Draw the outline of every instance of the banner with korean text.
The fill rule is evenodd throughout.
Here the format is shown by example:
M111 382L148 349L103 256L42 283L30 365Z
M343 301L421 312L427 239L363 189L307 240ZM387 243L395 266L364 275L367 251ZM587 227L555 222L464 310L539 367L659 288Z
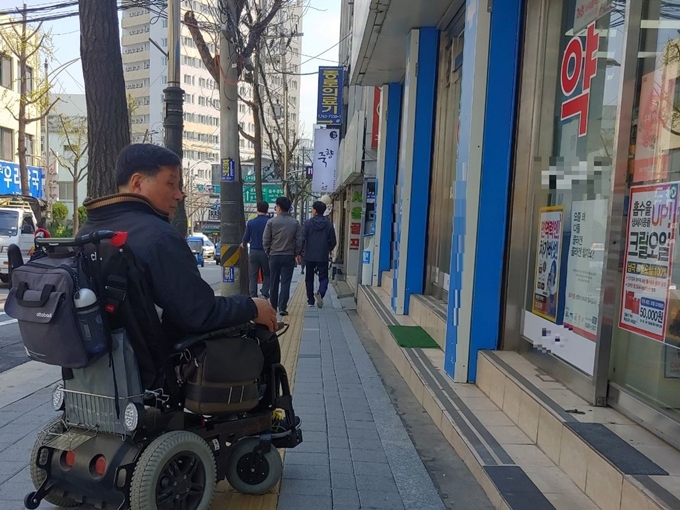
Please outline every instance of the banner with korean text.
M323 66L319 67L318 80L317 124L340 126L342 123L344 72L343 67L327 67Z
M20 168L18 163L4 161L0 161L0 194L22 194L21 185ZM30 195L37 198L43 198L43 184L44 172L43 168L38 167L28 166L27 169Z
M562 239L564 219L564 210L562 206L541 207L540 212L538 240L536 257L535 278L532 309L533 313L555 323L557 319L560 278L562 243Z
M630 195L627 234L625 252L619 324L620 328L661 342L665 341L665 333L668 320L668 294L672 268L674 237L677 226L678 192L680 182L632 187Z
M312 191L316 193L331 193L335 191L338 162L339 136L339 129L314 129L314 136L313 173L312 182Z

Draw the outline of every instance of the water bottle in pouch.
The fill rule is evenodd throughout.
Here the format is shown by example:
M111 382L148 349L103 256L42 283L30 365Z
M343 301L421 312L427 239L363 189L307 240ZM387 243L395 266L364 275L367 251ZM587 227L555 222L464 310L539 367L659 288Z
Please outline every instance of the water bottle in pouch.
M81 288L74 294L74 303L76 310L78 324L85 350L92 355L103 352L107 346L106 336L104 331L100 309L98 303L97 297L93 291L87 288Z

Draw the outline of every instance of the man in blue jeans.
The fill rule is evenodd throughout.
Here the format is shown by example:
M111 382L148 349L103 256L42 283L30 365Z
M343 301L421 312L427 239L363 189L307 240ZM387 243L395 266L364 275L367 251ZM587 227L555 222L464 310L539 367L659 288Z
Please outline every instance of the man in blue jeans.
M305 222L304 229L304 246L303 250L306 267L306 275L305 279L308 302L309 307L316 304L319 308L323 308L323 300L327 292L328 284L329 255L335 247L337 243L334 227L331 221L324 216L326 205L320 201L316 201L312 206L312 218ZM318 274L319 280L319 287L318 292L314 294L314 278L315 270Z
M269 256L271 277L270 300L272 307L279 310L281 316L288 315L287 307L290 294L290 287L296 259L301 253L303 244L303 235L301 225L290 215L291 201L286 197L279 197L276 201L276 210L277 216L271 219L266 225L263 240L264 251ZM279 293L279 283L281 288Z
M250 243L249 263L250 281L250 291L251 297L258 297L258 274L261 268L263 272L262 296L269 300L270 282L270 274L269 259L263 248L263 238L265 227L269 219L267 215L269 206L268 202L262 201L257 204L257 216L247 222L246 229L241 245L243 249L247 250L248 243Z

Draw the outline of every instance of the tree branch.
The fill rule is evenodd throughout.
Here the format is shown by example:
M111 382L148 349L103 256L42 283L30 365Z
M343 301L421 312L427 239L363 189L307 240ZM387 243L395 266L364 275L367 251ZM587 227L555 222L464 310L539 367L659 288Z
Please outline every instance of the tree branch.
M249 58L252 54L261 37L262 34L277 13L281 8L283 4L283 0L274 0L269 13L262 19L255 23L249 31L248 42L243 51L243 58Z
M252 143L256 143L256 141L255 137L246 132L244 129L239 126L239 134L244 138Z
M58 97L52 104L48 106L43 114L39 116L31 118L26 118L25 122L28 124L44 119L50 112L59 100Z
M215 57L212 56L201 31L199 28L193 11L188 11L185 13L184 20L186 25L194 41L204 64L210 73L213 79L219 86L220 80L220 72L218 64Z

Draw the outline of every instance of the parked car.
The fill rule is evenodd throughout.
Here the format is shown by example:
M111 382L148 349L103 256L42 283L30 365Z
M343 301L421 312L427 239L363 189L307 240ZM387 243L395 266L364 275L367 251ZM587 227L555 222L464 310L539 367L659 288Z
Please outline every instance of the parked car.
M201 267L205 267L205 262L203 256L203 238L191 236L187 238L187 242L192 252L195 256L197 261L197 265L200 265Z
M212 260L216 256L216 252L215 245L208 239L203 238L203 243L202 252L204 260Z

